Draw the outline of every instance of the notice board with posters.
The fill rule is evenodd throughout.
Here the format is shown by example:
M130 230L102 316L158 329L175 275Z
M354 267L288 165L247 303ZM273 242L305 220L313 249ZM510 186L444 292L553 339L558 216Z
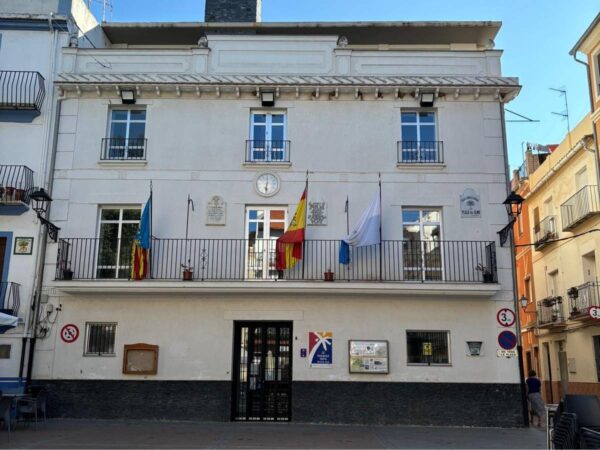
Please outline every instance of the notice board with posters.
M350 373L366 373L385 374L389 373L388 353L388 341L382 340L349 340L349 369Z

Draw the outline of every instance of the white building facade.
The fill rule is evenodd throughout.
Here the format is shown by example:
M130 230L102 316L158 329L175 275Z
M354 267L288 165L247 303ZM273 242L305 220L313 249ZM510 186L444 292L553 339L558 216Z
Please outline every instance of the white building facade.
M0 313L20 318L16 327L3 327L0 336L0 391L19 384L28 375L31 343L35 337L34 300L39 294L41 266L39 259L45 250L46 230L32 209L31 195L39 188L51 189L51 177L56 121L56 91L53 85L54 75L61 63L62 48L81 39L81 47L90 46L91 38L84 39L83 34L88 31L92 37L102 31L91 31L97 24L81 1L5 1L0 6Z
M500 75L500 51L489 48L499 23L349 23L335 24L201 23L197 24L104 24L108 45L97 49L65 48L55 84L61 103L50 220L61 228L59 242L48 245L43 290L48 299L40 309L60 310L45 339L37 340L33 380L49 387L52 415L70 417L177 418L215 420L288 420L310 422L437 424L513 426L522 423L517 358L497 358L497 310L513 306L513 266L509 249L497 243L497 231L506 225L507 172L502 105L519 93L518 80ZM339 264L339 242L381 191L382 244L352 250L350 265ZM276 270L275 241L287 228L306 186L308 207L303 257L292 269ZM152 242L148 280L130 281L131 246L152 187ZM481 349L478 357L471 353L470 345ZM188 267L193 281L182 280Z

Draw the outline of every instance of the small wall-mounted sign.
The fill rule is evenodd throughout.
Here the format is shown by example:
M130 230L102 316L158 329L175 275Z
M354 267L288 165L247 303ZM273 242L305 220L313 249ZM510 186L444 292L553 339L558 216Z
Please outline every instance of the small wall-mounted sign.
M513 310L509 308L501 308L497 313L497 321L501 326L506 327L510 327L514 324L516 320L516 316Z
M206 211L206 225L226 225L226 203L219 195L214 195L207 204Z
M517 350L511 349L512 350L498 349L497 352L497 357L502 358L511 358L519 356Z
M32 255L34 237L16 237L15 240L13 254L18 255Z
M476 218L481 217L481 209L480 196L476 191L471 188L466 188L463 193L460 197L461 218Z
M307 356L307 349L305 348L301 348L300 351L300 357L302 358L306 358Z
M468 356L481 356L482 341L467 341L468 350L469 350Z
M433 347L431 342L423 342L422 345L422 355L425 356L432 356L432 347Z
M318 226L322 226L327 225L327 205L325 202L317 201L309 201L308 206L308 212L307 217L308 221L308 225Z
M331 331L324 332L309 332L309 348L310 366L314 368L331 368L333 364L333 339Z
M79 330L77 326L73 324L67 324L61 329L60 336L63 341L68 344L75 342L79 336Z

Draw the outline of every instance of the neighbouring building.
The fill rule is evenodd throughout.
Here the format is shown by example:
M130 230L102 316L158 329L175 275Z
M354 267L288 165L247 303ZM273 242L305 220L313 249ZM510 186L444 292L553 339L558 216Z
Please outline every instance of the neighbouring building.
M37 340L33 380L48 387L50 415L66 417L127 418L510 426L523 424L517 358L497 357L499 326L497 311L514 307L514 270L509 246L499 247L497 232L508 223L503 203L509 192L503 106L519 93L518 79L501 76L501 51L492 47L500 26L498 22L258 23L260 3L243 3L252 9L236 13L218 10L240 6L234 1L207 2L206 23L104 23L106 46L95 48L64 47L54 86L61 102L50 219L61 228L59 242L47 245L42 311L58 311L45 339ZM381 192L381 243L351 249L350 264L339 263L340 242ZM275 242L288 226L308 184L305 238L301 260L291 268L278 269ZM132 246L152 186L152 236L147 280L130 281Z
M593 125L594 140L597 149L599 147L600 125L600 12L592 22L570 52L576 61L585 65L588 79L591 118ZM578 59L578 52L584 53L586 61Z
M519 300L525 297L528 301L525 309L519 309L523 350L523 363L526 375L531 369L540 372L539 357L539 350L536 331L537 318L536 313L536 301L533 277L532 250L530 245L532 238L529 217L529 203L525 200L522 205L522 210L513 228L515 247L515 253L517 281L517 296ZM518 169L513 171L513 177L511 181L511 189L522 197L526 199L530 191L529 186L529 177L545 160L554 146L544 146L528 143L525 151L523 164Z
M596 150L592 134L592 122L588 114L546 158L544 162L528 177L528 192L526 202L532 227L532 265L533 293L530 298L535 298L537 321L535 328L538 337L539 347L538 353L545 398L548 403L557 403L564 394L600 394L600 325L589 315L589 307L600 306L600 289L596 259L597 252L600 247L600 234L589 231L600 228L600 204L598 194L598 178Z
M35 337L34 326L35 319L33 311L35 297L40 298L39 284L46 237L46 230L32 209L31 195L39 186L51 192L51 175L54 155L53 144L57 129L56 112L57 98L53 75L62 63L62 48L77 43L88 48L100 32L98 25L81 0L65 1L6 1L0 2L0 313L19 318L17 326L0 326L0 383L15 383L27 374L31 339ZM42 318L42 326L57 317L54 313ZM8 387L2 384L0 390Z

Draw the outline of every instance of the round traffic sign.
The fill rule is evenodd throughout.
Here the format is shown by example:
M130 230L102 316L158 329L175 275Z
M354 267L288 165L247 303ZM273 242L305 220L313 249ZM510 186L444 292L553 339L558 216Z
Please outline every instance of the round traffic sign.
M498 336L498 343L501 348L507 350L511 350L516 346L517 342L517 336L512 331L506 330L501 332Z
M509 308L503 308L498 311L497 316L497 320L500 325L505 327L509 327L513 325L516 320L516 316L513 310Z
M60 336L62 340L66 343L72 343L76 341L79 335L79 330L77 326L73 324L66 324L61 330Z
M598 306L593 306L589 308L588 312L591 318L598 320L600 320L600 307Z

